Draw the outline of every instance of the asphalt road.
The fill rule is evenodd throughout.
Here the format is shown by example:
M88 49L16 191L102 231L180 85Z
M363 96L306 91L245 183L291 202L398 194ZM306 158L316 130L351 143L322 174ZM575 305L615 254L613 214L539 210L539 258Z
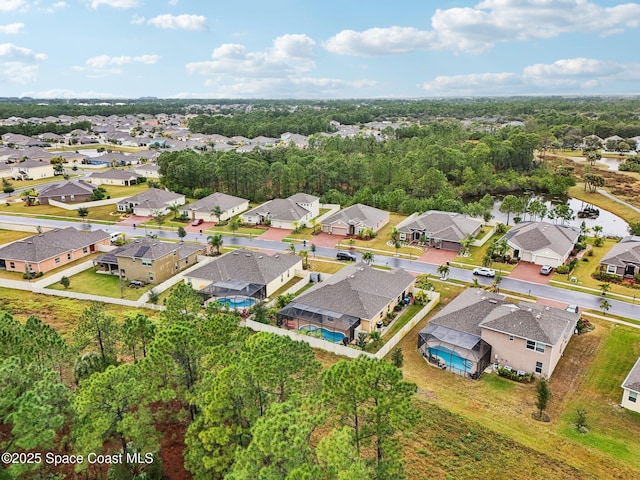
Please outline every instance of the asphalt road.
M569 290L557 287L504 277L500 284L500 288L514 292L552 300L568 304L574 304L584 308L599 310L600 306L601 296ZM177 232L139 227L135 228L110 225L90 224L77 222L31 218L22 216L0 215L0 223L16 223L20 224L56 228L74 227L93 230L102 229L110 233L117 231L124 233L128 236L143 236L147 233L157 234L159 238L178 239ZM439 265L389 256L376 255L374 264L382 266L397 267L419 273L437 274L436 270ZM224 236L224 245L233 245L268 249L278 251L286 251L289 243L237 236ZM606 297L611 306L609 313L633 319L640 320L640 295L636 305ZM450 267L449 278L469 282L473 281L474 276L470 270ZM316 256L335 257L337 249L325 247L316 247ZM187 233L185 240L206 243L206 234ZM492 284L492 279L481 277L476 277L481 285L488 285ZM359 261L362 254L356 252Z

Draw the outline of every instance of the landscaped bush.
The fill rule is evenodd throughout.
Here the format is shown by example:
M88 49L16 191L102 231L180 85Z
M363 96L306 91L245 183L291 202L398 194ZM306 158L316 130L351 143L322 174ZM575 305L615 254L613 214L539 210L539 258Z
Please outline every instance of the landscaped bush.
M530 372L526 373L523 375L518 375L517 372L503 367L498 367L498 374L503 377L507 378L511 380L523 383L529 383L533 382L534 378L534 374Z
M581 318L580 318L576 324L576 328L578 332L578 334L581 334L586 333L593 330L594 329L594 325L590 323L587 319Z
M587 257L583 257L582 260L582 262L589 262L589 259Z
M561 265L556 268L556 272L559 274L568 274L570 271L570 267L567 265Z

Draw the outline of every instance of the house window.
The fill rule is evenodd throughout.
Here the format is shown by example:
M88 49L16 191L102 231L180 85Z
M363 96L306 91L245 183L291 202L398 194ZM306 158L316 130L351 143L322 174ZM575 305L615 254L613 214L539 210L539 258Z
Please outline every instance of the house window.
M10 262L10 268L15 269L15 264L14 262Z
M514 337L513 335L509 335L509 341L514 341Z
M83 253L87 253L88 252L88 248L87 247L83 247L82 251Z
M152 266L152 260L150 259L144 259L144 257L141 261L142 265L145 266Z
M58 257L56 258L55 258L54 262L57 264L61 263L60 262L60 258Z
M66 197L63 195L61 197L61 201L64 202Z
M535 373L540 374L542 374L543 364L542 362L536 362L535 371Z
M615 265L607 265L607 274L616 274L617 268Z
M149 277L149 281L153 281L154 280L154 276L153 272L149 272L148 277Z
M175 266L175 270L179 270L179 263L176 263Z
M67 255L67 259L70 260L71 260L71 253L68 253Z
M637 396L638 396L637 392L629 391L628 400L633 403L636 403L637 401Z
M530 340L527 340L526 344L526 348L532 350L542 353L544 353L545 349L545 345L541 343Z

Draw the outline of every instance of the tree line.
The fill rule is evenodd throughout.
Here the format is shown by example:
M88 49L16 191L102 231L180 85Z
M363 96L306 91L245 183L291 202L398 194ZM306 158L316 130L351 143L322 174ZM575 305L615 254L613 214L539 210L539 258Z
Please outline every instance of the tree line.
M48 451L87 456L90 452L125 459L116 464L56 466L43 462L8 465L8 478L47 478L58 475L71 476L74 470L89 478L130 479L134 478L163 479L160 449L162 434L158 427L169 420L186 428L184 463L195 479L314 478L403 479L402 436L415 419L410 404L417 387L402 380L402 372L390 363L367 358L338 362L323 370L308 344L264 332L254 334L238 325L239 315L214 305L202 311L197 293L187 284L178 284L166 302L166 308L156 319L139 312L118 320L102 303L92 303L82 312L72 336L68 340L33 315L23 325L6 312L0 312L0 423L8 434L0 438L0 449L10 452ZM131 461L138 455L148 461Z

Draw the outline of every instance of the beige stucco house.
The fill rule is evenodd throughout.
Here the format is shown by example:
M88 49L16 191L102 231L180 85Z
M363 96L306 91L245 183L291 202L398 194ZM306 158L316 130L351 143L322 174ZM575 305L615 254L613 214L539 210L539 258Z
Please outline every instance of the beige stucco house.
M620 240L620 242L614 245L610 250L602 259L600 263L600 272L625 278L634 278L640 274L640 237L636 236L627 236Z
M30 160L27 160L17 163L11 165L10 169L11 173L11 177L15 180L20 180L50 178L55 176L53 165L47 161Z
M320 207L319 197L302 193L297 193L285 199L274 199L244 213L240 217L244 223L251 224L270 224L273 228L292 229L296 226L305 226L312 219L319 215Z
M248 209L249 207L249 200L218 192L187 205L182 208L181 213L187 215L192 219L201 219L205 221L224 221ZM221 213L218 219L213 213L216 206L220 207Z
M125 199L117 203L117 210L123 212L131 211L133 214L141 216L152 216L159 212L165 215L169 213L168 207L172 205L183 205L187 202L184 195L175 193L165 190L154 188L151 188L141 193Z
M396 226L399 240L410 242L419 241L427 243L431 247L445 250L456 251L461 250L463 240L467 235L476 236L482 228L482 222L458 213L436 211L430 210L419 215L414 214L404 220Z
M419 334L418 350L431 362L443 365L455 373L477 379L488 365L505 366L515 371L528 372L550 377L575 330L579 314L559 309L526 302L514 303L506 300L504 296L478 289L467 289L441 310Z
M360 331L368 333L375 330L393 308L414 290L415 278L405 270L399 269L388 271L377 269L362 263L347 266L329 278L313 286L277 313L279 325L298 330L311 330L324 329L323 336L334 341L351 342Z
M94 172L87 177L87 181L95 185L131 186L137 184L140 177L140 175L130 170L109 170L102 172Z
M389 212L362 204L355 204L337 212L324 219L321 224L322 232L334 235L346 236L349 235L359 235L367 231L377 232L389 222Z
M99 251L99 245L110 246L110 235L102 230L98 230L86 232L77 230L72 227L62 229L55 229L17 241L0 248L0 270L14 271L24 273L28 271L35 273L44 273Z
M203 255L206 249L204 245L189 243L178 243L162 242L155 239L142 238L137 239L101 256L94 260L94 265L98 271L117 275L128 280L135 280L152 284L158 284L170 278L177 273L197 263L198 255Z
M622 384L623 393L621 406L630 410L640 413L640 403L639 399L640 395L640 357L638 359Z
M512 257L539 265L548 265L556 267L564 264L573 250L580 235L578 228L553 224L546 222L523 222L510 229L503 238L507 240Z

